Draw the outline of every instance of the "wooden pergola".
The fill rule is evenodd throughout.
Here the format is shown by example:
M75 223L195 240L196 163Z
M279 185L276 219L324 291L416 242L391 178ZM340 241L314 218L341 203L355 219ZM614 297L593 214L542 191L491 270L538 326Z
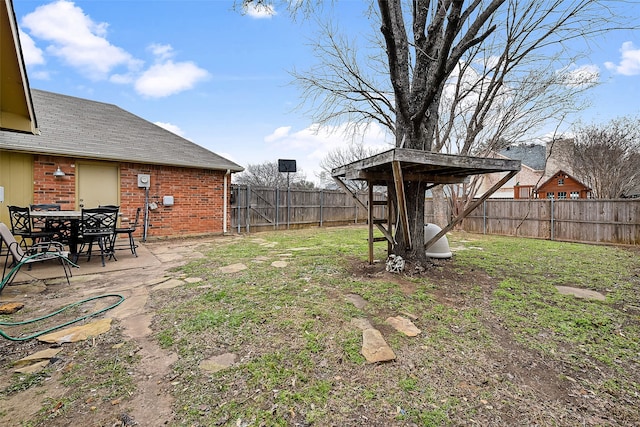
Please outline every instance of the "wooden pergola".
M507 172L505 176L478 198L466 209L424 245L426 250L467 216L479 205L520 171L522 162L517 160L477 157L442 154L412 149L396 148L385 152L333 169L332 176L338 185L353 196L357 203L368 212L369 239L369 262L373 263L373 243L377 241L386 241L390 249L394 242L392 230L397 228L396 220L401 223L405 241L411 243L408 217L404 187L404 181L422 181L428 183L427 190L441 184L455 184L468 182L471 175ZM397 199L394 205L391 200L383 201L373 201L373 186L386 186L392 181ZM366 206L345 183L345 180L367 181L369 202ZM374 205L387 204L387 219L377 219L373 217ZM374 239L374 225L380 230L384 237ZM395 206L397 215L393 211Z

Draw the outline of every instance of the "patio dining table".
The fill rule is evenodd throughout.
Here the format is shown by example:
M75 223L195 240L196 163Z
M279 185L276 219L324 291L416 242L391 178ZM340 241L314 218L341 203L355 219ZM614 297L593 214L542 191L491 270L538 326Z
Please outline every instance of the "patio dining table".
M45 219L50 221L55 231L63 237L63 242L68 244L70 252L73 256L77 255L79 235L79 226L82 214L82 211L68 210L62 210L58 211L31 211L30 213L32 217Z

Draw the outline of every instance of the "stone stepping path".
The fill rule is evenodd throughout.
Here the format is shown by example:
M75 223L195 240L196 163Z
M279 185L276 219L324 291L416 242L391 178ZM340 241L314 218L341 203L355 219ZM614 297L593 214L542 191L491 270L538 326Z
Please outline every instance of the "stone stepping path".
M361 353L369 363L383 362L395 360L396 356L393 350L387 343L379 330L373 327L368 319L362 318L354 318L350 320L352 325L362 330L363 339ZM398 331L410 337L414 337L421 333L421 332L410 319L402 316L388 317L385 322L393 327ZM361 310L367 305L367 300L356 294L346 294L345 299Z
M218 270L223 273L236 273L243 270L248 269L246 265L242 263L235 263L237 264L233 264L221 267Z
M416 327L411 320L401 316L394 317L390 317L386 319L385 323L389 324L393 327L398 331L410 337L414 337L420 334L421 330Z
M199 366L201 370L209 372L217 372L228 368L234 364L237 359L237 355L232 353L223 353L225 354L218 355L202 361Z
M578 298L592 300L605 301L606 297L602 294L596 291L564 286L556 286L556 288L560 294L567 295L572 295Z
M369 363L383 362L388 361L395 360L396 356L391 347L387 344L382 335L377 329L371 328L363 330L363 338L362 353L363 355Z

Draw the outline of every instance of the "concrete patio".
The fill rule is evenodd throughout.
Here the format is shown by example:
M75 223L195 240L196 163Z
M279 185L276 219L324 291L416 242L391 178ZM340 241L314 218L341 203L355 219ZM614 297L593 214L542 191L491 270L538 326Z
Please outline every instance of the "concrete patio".
M93 254L89 262L86 256L80 257L77 262L78 268L72 268L72 272L73 276L81 276L93 274L101 274L115 271L119 271L139 268L158 267L161 265L161 261L150 251L148 246L144 244L139 244L137 251L138 257L135 257L128 249L116 251L117 261L112 259L105 259L105 266L102 266L101 258L99 252ZM47 280L61 278L64 280L64 273L62 268L57 261L49 261L51 262L33 263L30 271L25 265L19 272L12 283L14 285L35 280Z
M79 260L79 268L74 268L69 286L65 280L63 269L56 263L34 265L31 271L24 268L10 285L5 287L0 294L0 304L11 302L23 303L32 313L49 313L66 305L86 298L108 294L120 294L124 299L122 304L100 315L96 319L111 319L124 340L134 340L138 348L137 355L141 359L133 375L138 381L138 392L131 404L133 410L130 415L135 419L144 419L147 425L163 425L172 419L172 398L165 380L171 373L171 364L177 360L177 355L159 347L151 329L151 323L157 309L150 301L155 293L169 292L174 288L193 285L203 279L198 277L190 277L174 269L194 259L201 258L208 245L237 237L215 237L162 240L140 244L137 259L127 250L117 251L118 261L109 260L103 268L99 255L88 262L85 257ZM34 413L21 413L15 409L25 405L20 405L21 394L16 394L6 401L0 403L0 411L6 411L3 420L10 420L12 425L20 425L30 419L41 406L47 395L36 396L29 406ZM64 351L55 357L70 357L74 350L73 343L63 344ZM92 311L103 307L109 300L92 302L86 309Z

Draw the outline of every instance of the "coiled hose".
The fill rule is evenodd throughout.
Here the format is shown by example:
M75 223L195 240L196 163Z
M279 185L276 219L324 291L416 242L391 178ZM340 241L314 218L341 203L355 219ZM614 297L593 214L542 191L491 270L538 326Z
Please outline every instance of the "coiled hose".
M33 323L52 317L65 311L91 301L103 298L114 297L120 298L119 300L113 304L97 311L54 326L47 329L28 336L20 337L11 337L0 328L0 336L11 341L25 341L45 334L69 325L99 314L114 308L123 302L125 297L119 294L105 294L84 299L80 301L72 303L44 316L19 322L0 322L0 326L18 326Z

